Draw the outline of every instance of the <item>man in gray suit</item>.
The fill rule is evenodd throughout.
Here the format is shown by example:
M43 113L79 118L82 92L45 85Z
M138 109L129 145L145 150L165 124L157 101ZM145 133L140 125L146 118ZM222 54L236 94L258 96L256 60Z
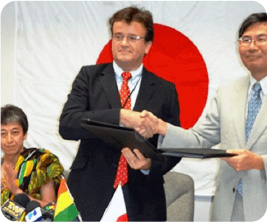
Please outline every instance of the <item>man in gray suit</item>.
M202 148L211 147L217 144L228 152L238 154L233 157L223 158L220 162L220 170L217 178L215 200L214 198L213 220L226 221L255 221L261 218L266 211L267 205L267 17L266 13L257 13L249 16L243 23L239 31L239 53L242 61L251 74L221 87L218 92L206 114L199 121L193 128L186 130L176 127L157 118L151 113L143 112L143 117L147 117L147 121L154 125L153 130L143 130L139 133L148 138L155 133L164 136L161 147L186 147L190 148L197 147Z

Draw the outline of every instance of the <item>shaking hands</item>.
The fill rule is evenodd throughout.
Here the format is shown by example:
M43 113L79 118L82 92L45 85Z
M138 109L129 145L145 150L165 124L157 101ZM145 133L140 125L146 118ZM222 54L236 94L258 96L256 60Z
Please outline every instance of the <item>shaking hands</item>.
M132 128L145 138L151 138L155 134L165 135L167 130L167 123L162 120L158 118L150 112L145 110L141 112L138 112L130 110L125 109L121 109L120 116L120 123L127 127Z

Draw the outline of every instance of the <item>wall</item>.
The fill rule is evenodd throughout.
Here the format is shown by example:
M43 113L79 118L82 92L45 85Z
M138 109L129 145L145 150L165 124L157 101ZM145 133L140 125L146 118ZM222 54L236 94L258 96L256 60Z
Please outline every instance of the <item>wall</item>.
M63 3L45 2L40 5L31 2L18 4L11 2L2 9L1 20L1 106L11 102L24 108L29 117L31 129L29 138L27 142L27 146L41 146L48 147L59 156L67 170L76 152L77 142L63 141L57 133L58 116L71 85L73 79L82 65L95 63L99 52L107 42L109 36L106 18L117 9L130 4L117 2L95 3L90 4L87 2L73 3L72 7L78 7L81 3L86 9L91 7L94 11L86 18L91 26L78 36L73 34L81 24L74 21L79 15L73 15L70 7L65 7ZM206 62L210 80L209 91L209 99L211 99L220 83L246 74L246 70L241 65L237 54L235 45L237 28L244 17L253 12L262 10L262 6L255 2L218 2L218 4L195 2L186 3L181 2L164 4L176 6L167 13L178 15L172 20L167 20L165 11L161 16L162 3L157 9L155 3L144 2L145 7L155 10L153 14L158 16L156 21L173 27L190 37L202 54ZM216 161L185 160L173 170L190 174L196 182L196 192L195 221L209 221L217 166ZM34 54L32 50L38 50L38 44L35 49L26 47L35 41L41 45L45 39L35 37L40 32L49 33L53 38L54 43L60 47L60 51L51 51L50 42ZM43 15L49 17L42 17L31 18L35 11L43 8L47 9ZM229 11L228 17L223 21L217 6ZM33 82L30 87L18 88L22 85L28 86L22 81L26 79ZM91 22L91 16L97 18L100 23L97 27ZM105 7L108 15L99 14L99 7ZM207 23L192 28L196 21L203 21ZM68 38L56 38L63 32ZM38 84L39 90L31 88L34 83ZM82 39L84 44L79 43L76 38ZM28 75L21 71L26 68ZM60 58L60 63L52 61ZM62 91L57 91L59 83ZM209 24L214 30L206 28ZM60 45L60 41L64 41L64 45ZM101 35L98 31L102 26ZM30 69L26 66L31 63ZM58 98L54 101L55 94ZM29 27L28 21L32 22ZM44 30L39 30L43 26ZM40 69L45 70L40 73ZM49 19L52 23L48 23Z

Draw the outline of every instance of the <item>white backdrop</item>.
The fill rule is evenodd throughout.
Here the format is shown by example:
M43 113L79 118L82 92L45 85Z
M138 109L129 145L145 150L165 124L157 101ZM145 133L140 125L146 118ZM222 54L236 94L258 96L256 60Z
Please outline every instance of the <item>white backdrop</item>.
M13 96L6 103L12 103L22 108L27 114L30 125L28 138L25 145L29 147L44 147L57 155L63 164L65 169L68 170L77 151L77 142L63 140L58 133L58 120L64 103L71 88L71 84L82 65L95 64L99 54L110 38L108 20L115 11L133 4L144 7L152 12L154 18L154 22L166 25L178 30L191 39L202 55L206 64L210 80L208 102L214 95L215 91L222 82L228 81L246 74L247 70L242 66L238 56L236 44L238 29L243 19L252 13L265 11L262 5L256 2L245 1L231 2L221 1L211 2L155 1L129 2L100 1L72 2L42 2L20 1L9 3L15 6L15 17L10 16L10 20L14 20L15 27L14 34L14 56L12 61L14 65L14 73L8 73L2 70L2 87L5 91L1 90L2 98L6 95ZM194 177L197 195L213 195L217 164L217 160L192 160L185 159L173 169L187 173ZM2 51L2 63L5 56ZM6 84L13 86L7 89ZM6 34L2 30L2 36Z

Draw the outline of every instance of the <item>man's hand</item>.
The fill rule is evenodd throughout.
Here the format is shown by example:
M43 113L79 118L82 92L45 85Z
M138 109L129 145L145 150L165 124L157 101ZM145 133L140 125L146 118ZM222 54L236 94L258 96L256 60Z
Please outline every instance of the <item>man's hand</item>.
M263 159L261 156L250 151L245 149L238 149L234 150L227 150L227 153L239 154L238 155L233 157L230 157L220 158L225 161L230 165L237 171L241 171L255 169L260 170L264 169L264 164Z
M167 123L162 120L158 118L150 112L145 110L140 113L140 112L125 109L121 109L120 114L120 124L124 125L126 127L132 128L145 138L150 138L154 136L152 135L159 134L165 137L165 135L167 131Z
M165 135L167 131L167 123L162 120L151 113L151 112L145 110L143 111L142 111L140 115L141 117L146 123L149 127L147 128L144 127L139 130L138 132L144 137L150 138L151 137L155 134L159 134L163 136L165 136Z
M144 119L141 118L140 114L141 113L136 111L125 109L121 109L120 114L120 124L124 125L126 127L132 128L136 130L138 130L143 127L148 127L147 123L145 123Z
M151 165L151 159L149 158L144 157L144 156L138 149L134 149L133 151L129 148L123 148L122 151L123 154L126 159L127 163L129 164L132 169L139 170L149 170Z
M157 118L155 117L156 118L152 118L152 116L149 119L148 117L146 118L143 117L140 112L130 110L126 109L121 109L120 114L120 123L126 127L132 128L136 131L140 133L141 132L146 132L142 134L141 135L145 138L149 138L153 136L154 134L155 124L155 120L157 123ZM151 112L151 115L155 116L152 113Z

